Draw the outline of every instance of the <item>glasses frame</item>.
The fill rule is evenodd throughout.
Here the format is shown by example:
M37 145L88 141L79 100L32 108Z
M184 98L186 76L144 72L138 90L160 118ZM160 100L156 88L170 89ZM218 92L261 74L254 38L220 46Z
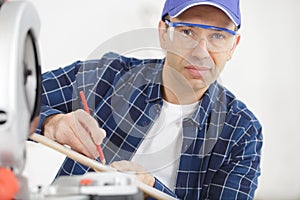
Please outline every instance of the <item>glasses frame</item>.
M165 20L165 22L168 26L173 27L179 27L186 26L197 27L205 29L208 29L220 31L224 31L231 34L232 35L237 35L237 31L230 30L222 27L213 26L209 25L201 24L190 23L182 22L172 22L168 20Z

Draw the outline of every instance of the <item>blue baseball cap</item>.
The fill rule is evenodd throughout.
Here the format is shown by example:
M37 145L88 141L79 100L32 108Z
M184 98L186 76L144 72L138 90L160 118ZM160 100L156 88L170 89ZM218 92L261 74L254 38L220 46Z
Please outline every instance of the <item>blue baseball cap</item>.
M208 5L216 7L223 11L232 21L235 25L239 28L241 24L241 18L239 0L166 0L163 10L162 14L162 18L163 20L166 15L168 15L173 18L178 16L186 10L194 6L201 5Z

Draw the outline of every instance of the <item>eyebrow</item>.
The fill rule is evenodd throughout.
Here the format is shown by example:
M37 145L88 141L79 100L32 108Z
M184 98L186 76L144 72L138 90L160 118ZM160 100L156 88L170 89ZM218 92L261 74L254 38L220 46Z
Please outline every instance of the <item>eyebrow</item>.
M172 22L168 20L165 20L165 23L170 26L173 27L188 26L193 27L197 27L205 29L211 29L219 31L224 31L229 33L233 35L236 35L237 34L236 31L221 27L208 25L202 24L191 23L183 22Z

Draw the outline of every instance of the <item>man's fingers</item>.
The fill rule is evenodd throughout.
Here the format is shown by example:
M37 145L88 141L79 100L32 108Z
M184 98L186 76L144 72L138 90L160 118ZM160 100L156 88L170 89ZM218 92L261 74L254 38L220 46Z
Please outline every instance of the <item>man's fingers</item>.
M111 166L116 169L120 171L130 171L130 170L132 171L133 169L130 169L130 165L131 166L129 162L130 161L123 160L122 161L118 161L111 163Z
M85 146L82 142L82 141L78 139L77 140L76 136L72 142L72 146L71 148L77 152L79 152L89 157L90 158L94 158L95 156L91 153L90 152Z
M71 118L72 122L70 122L71 126L70 127L75 138L76 137L79 141L80 139L81 146L84 146L82 147L78 147L78 149L84 149L84 152L88 151L89 152L88 156L94 158L98 156L98 154L96 146L90 134L89 129L85 128L89 125L83 124L78 120L76 113L73 113L72 117ZM76 149L77 147L75 144L71 146L74 146ZM85 154L87 155L86 152ZM86 117L85 115L84 117Z
M86 112L83 110L80 109L76 111L75 110L74 114L83 127L90 133L90 137L92 138L94 143L98 145L102 143L104 137L106 137L106 132L98 126L98 125L97 121Z
M98 130L94 132L91 132L91 137L92 137L95 144L100 145L103 141L103 140L106 136L106 131L104 129L100 128L98 128Z
M62 144L70 146L74 150L83 154L91 158L95 158L97 155L97 149L90 136L86 131L80 124L77 117L72 112L67 114L60 114L52 116L48 119L47 125L44 130L44 134L46 133L52 139Z
M94 158L99 156L96 145L102 144L103 139L106 135L105 131L99 127L97 121L88 114L88 113L83 110L79 109L79 110L70 113L64 114L58 114L51 116L47 117L44 123L43 130L44 135L62 144L69 145L72 149L84 154L89 157Z
M154 187L153 186L155 182L155 178L150 173L145 170L143 166L140 165L129 161L123 160L121 161L116 161L112 163L111 164L110 166L118 170L118 171L127 172L134 172L136 175L137 179L152 187Z
M122 161L116 161L112 163L111 164L112 167L120 171L132 171L138 174L141 174L148 173L142 166L133 162L125 160L120 160Z

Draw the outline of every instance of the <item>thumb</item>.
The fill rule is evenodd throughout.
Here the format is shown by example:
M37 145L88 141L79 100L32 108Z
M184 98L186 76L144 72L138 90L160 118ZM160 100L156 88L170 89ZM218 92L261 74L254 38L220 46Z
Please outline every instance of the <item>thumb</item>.
M92 139L96 145L100 145L103 141L103 140L106 136L106 131L104 129L100 128L99 128L97 132L92 132L91 135Z

